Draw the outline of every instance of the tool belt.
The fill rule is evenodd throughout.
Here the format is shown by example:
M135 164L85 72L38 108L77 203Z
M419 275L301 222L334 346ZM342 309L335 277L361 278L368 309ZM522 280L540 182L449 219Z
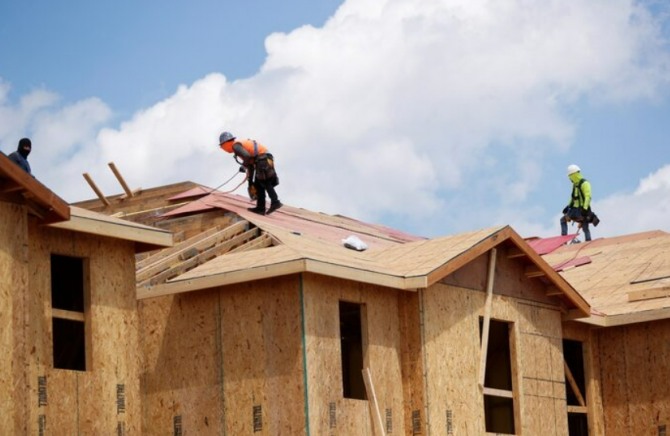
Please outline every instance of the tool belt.
M268 153L258 155L255 159L255 176L257 180L264 181L268 181L274 184L271 186L275 186L278 184L278 180L276 172L274 166L274 159L272 154Z

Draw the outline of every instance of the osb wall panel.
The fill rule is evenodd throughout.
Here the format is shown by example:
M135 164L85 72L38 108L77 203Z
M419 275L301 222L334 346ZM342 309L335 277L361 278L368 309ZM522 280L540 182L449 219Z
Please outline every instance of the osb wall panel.
M25 365L21 350L25 349L22 328L24 323L23 308L26 296L30 291L28 284L28 239L27 212L22 206L0 202L0 351L0 386L5 386L0 391L0 410L2 414L0 421L0 434L18 434L25 433L25 383ZM7 388L15 385L15 389Z
M390 289L332 278L305 274L302 288L305 319L305 329L307 381L310 434L323 435L373 435L375 431L368 401L343 398L339 314L339 300L364 304L363 327L365 355L363 364L369 367L385 431L389 429L395 433L403 433L404 417L399 318L398 292Z
M438 284L422 292L426 381L428 417L428 434L481 434L485 433L483 398L478 386L480 347L479 317L483 317L486 297L485 293L442 284ZM524 434L567 435L567 417L562 353L560 312L551 306L494 294L492 301L491 318L513 323L510 339L517 415L515 421L516 430ZM494 290L505 276L496 273Z
M291 435L304 434L306 429L304 379L303 372L304 362L299 284L299 275L286 276L222 289L223 373L226 415L226 434Z
M670 430L670 376L670 320L658 321L597 330L599 342L599 359L605 434L610 435L659 435Z
M403 411L404 417L404 434L413 434L425 426L425 407L424 399L425 395L424 384L424 356L422 344L420 292L403 292L398 294L400 326L403 386L404 407Z
M471 434L483 434L483 403L477 383L479 354L479 309L483 307L483 294L471 292L445 285L437 284L425 291L421 291L424 333L427 416L424 431L418 434Z
M302 338L298 276L292 276L178 295L142 300L140 304L142 340L145 362L142 388L143 398L143 431L148 435L183 434L232 434L287 435L304 434L306 422L304 403Z
M214 429L222 428L223 414L221 395L221 333L220 328L221 308L218 291L202 291L192 293L140 301L141 331L141 341L145 359L142 381L143 407L143 434L150 435L181 434L217 434Z
M140 401L139 390L140 356L138 352L138 327L134 283L134 250L131 243L48 228L30 222L30 291L25 311L27 320L24 333L26 338L25 358L29 363L27 382L28 433L44 434L99 434L138 433L140 429ZM87 371L54 370L52 348L50 258L52 253L86 258L88 267L88 306L85 313L87 345Z
M508 256L508 249L500 247L496 256L495 279L495 294L511 296L523 300L556 305L558 301L546 295L546 286L539 280L530 280L524 276L527 265L521 258ZM459 287L485 291L488 272L489 254L488 252L478 257L463 267L444 278L441 282Z

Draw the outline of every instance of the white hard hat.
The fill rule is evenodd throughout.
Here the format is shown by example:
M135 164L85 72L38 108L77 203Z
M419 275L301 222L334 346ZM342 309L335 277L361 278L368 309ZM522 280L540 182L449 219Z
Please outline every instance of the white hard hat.
M581 171L579 167L575 164L572 164L567 167L567 174L568 176L574 173L579 172Z

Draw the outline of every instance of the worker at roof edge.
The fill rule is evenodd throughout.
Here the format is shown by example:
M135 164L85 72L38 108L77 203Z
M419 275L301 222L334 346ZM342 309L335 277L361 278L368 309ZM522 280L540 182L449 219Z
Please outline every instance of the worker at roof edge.
M590 182L584 178L579 167L574 164L570 164L567 169L567 175L573 186L569 203L563 210L563 215L560 220L561 230L561 235L567 235L567 221L573 221L578 222L583 230L586 241L591 241L591 235L589 227L589 223L593 223L594 227L598 225L600 221L596 214L591 211L591 203L592 195Z
M220 134L219 143L220 148L229 153L233 153L236 161L242 165L242 170L246 170L249 183L249 192L252 199L256 198L256 207L247 209L253 212L262 215L271 213L283 206L282 205L274 188L280 183L275 168L273 155L269 153L266 147L256 141L251 139L239 140L230 132L224 132ZM266 211L265 207L266 203L266 191L271 201L270 206Z
M27 159L31 151L32 145L30 138L21 138L18 143L17 150L13 152L7 157L11 160L21 168L29 174L31 174L31 168L29 163Z

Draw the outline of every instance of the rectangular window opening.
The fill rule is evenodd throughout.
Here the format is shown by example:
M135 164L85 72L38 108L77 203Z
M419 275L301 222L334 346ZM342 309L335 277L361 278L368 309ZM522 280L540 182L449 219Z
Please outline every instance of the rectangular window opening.
M53 362L54 368L82 371L86 371L86 343L84 314L85 306L85 267L83 258L51 254L51 291L53 346Z
M363 338L362 313L363 305L361 304L339 301L339 308L342 370L343 390L343 398L366 400L367 396L362 374L364 353Z
M578 390L578 394L568 378L567 370L565 383L566 389L566 399L568 407L568 424L569 436L588 436L588 416L586 406L586 381L584 365L583 344L579 341L563 339L563 351L565 362L570 371L573 380ZM580 396L583 403L580 402Z
M490 319L489 334L486 361L486 368L484 380L484 402L486 431L491 433L506 434L515 434L515 420L513 390L512 357L510 342L510 333L511 323ZM483 333L484 320L480 317L480 340Z

